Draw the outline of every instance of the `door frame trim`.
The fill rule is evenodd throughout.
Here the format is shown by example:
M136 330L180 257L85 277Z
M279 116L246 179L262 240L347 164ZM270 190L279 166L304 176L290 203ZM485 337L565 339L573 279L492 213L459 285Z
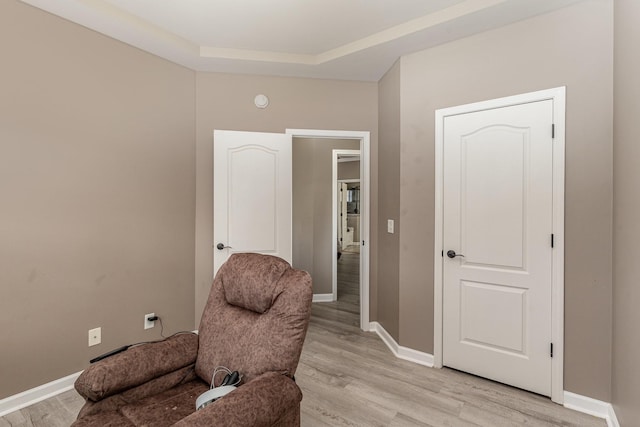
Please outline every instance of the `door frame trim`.
M370 235L370 220L371 202L370 191L371 185L370 172L370 131L326 130L302 129L286 129L285 133L290 135L294 138L354 139L360 141L360 157L361 198L364 198L365 203L360 205L362 209L361 218L361 241L366 243L361 245L360 260L360 328L364 331L369 331L369 313L369 286L370 244L371 240Z
M566 87L558 87L550 89L441 109L435 111L435 213L434 236L434 367L439 368L443 367L443 243L443 189L444 117L491 109L547 100L553 100L553 122L555 126L555 134L553 142L552 229L554 236L554 247L552 255L552 268L551 335L554 353L551 362L551 400L562 405L564 398L563 382L564 362L564 219L565 197L565 127Z

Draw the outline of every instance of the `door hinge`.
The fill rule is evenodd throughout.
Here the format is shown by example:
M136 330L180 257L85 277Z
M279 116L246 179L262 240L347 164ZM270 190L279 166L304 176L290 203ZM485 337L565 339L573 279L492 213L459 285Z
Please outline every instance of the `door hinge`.
M365 245L365 241L363 239L362 243L363 247Z
M441 257L445 256L444 255L444 251L442 249L441 253Z
M553 358L553 343L550 343L550 357Z
M554 248L554 234L551 234L551 247Z
M340 239L341 243L343 240L341 237Z
M555 137L555 124L552 124L552 139L556 138Z

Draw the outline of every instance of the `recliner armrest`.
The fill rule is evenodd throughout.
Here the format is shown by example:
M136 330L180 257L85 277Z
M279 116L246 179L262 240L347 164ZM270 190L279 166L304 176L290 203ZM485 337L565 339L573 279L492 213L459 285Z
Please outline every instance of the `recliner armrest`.
M276 372L269 372L259 376L211 404L185 418L174 425L176 427L202 427L214 425L218 427L231 426L271 426L279 420L289 411L295 408L302 401L302 392L291 378Z
M83 371L74 384L79 394L85 398L94 401L98 401L104 398L140 385L158 377L195 363L198 349L198 336L194 334L179 334L162 341L134 346L123 352L114 355L93 364Z

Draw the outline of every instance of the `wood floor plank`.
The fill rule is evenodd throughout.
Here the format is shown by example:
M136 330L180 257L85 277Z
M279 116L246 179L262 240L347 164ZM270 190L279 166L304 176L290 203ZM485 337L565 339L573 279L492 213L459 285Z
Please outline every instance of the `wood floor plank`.
M24 416L23 410L19 410L9 414L1 418L0 419L0 427L33 427L33 424L29 418Z
M422 422L421 422L406 415L401 413L398 413L391 422L390 427L433 427L432 425Z

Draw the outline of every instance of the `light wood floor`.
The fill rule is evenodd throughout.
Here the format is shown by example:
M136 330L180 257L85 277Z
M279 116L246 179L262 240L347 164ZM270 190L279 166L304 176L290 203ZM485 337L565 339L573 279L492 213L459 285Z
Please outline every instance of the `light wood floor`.
M0 427L68 427L75 420L80 409L85 402L73 389L38 403L0 418Z
M310 326L296 376L304 395L302 406L302 426L449 426L456 427L475 426L494 427L529 426L547 426L606 427L606 421L566 409L544 397L450 369L432 369L396 358L374 332L362 332L359 328L359 305L358 254L343 253L338 263L338 302L313 304Z
M330 307L339 312L337 314L342 321L355 326L359 325L360 306L359 283L359 253L353 252L343 252L337 263L337 301L327 303L323 303L323 306ZM340 312L345 314L340 317Z
M376 334L359 330L357 315L341 311L327 303L315 303L307 337L296 376L304 395L302 406L302 426L451 426L455 427L476 426L494 427L511 426L545 426L606 427L606 421L567 409L552 402L547 398L447 368L441 369L428 368L396 358Z
M303 426L448 426L457 427L474 426L497 427L526 426L605 427L606 423L602 420L566 409L553 403L547 398L449 369L432 369L395 358L376 333L359 331L359 300L351 285L339 292L339 302L313 304L311 320L296 377L304 395L301 406ZM0 427L14 426L55 427L68 426L74 419L83 403L79 395L72 390L1 418ZM343 272L348 273L353 262L343 262Z

